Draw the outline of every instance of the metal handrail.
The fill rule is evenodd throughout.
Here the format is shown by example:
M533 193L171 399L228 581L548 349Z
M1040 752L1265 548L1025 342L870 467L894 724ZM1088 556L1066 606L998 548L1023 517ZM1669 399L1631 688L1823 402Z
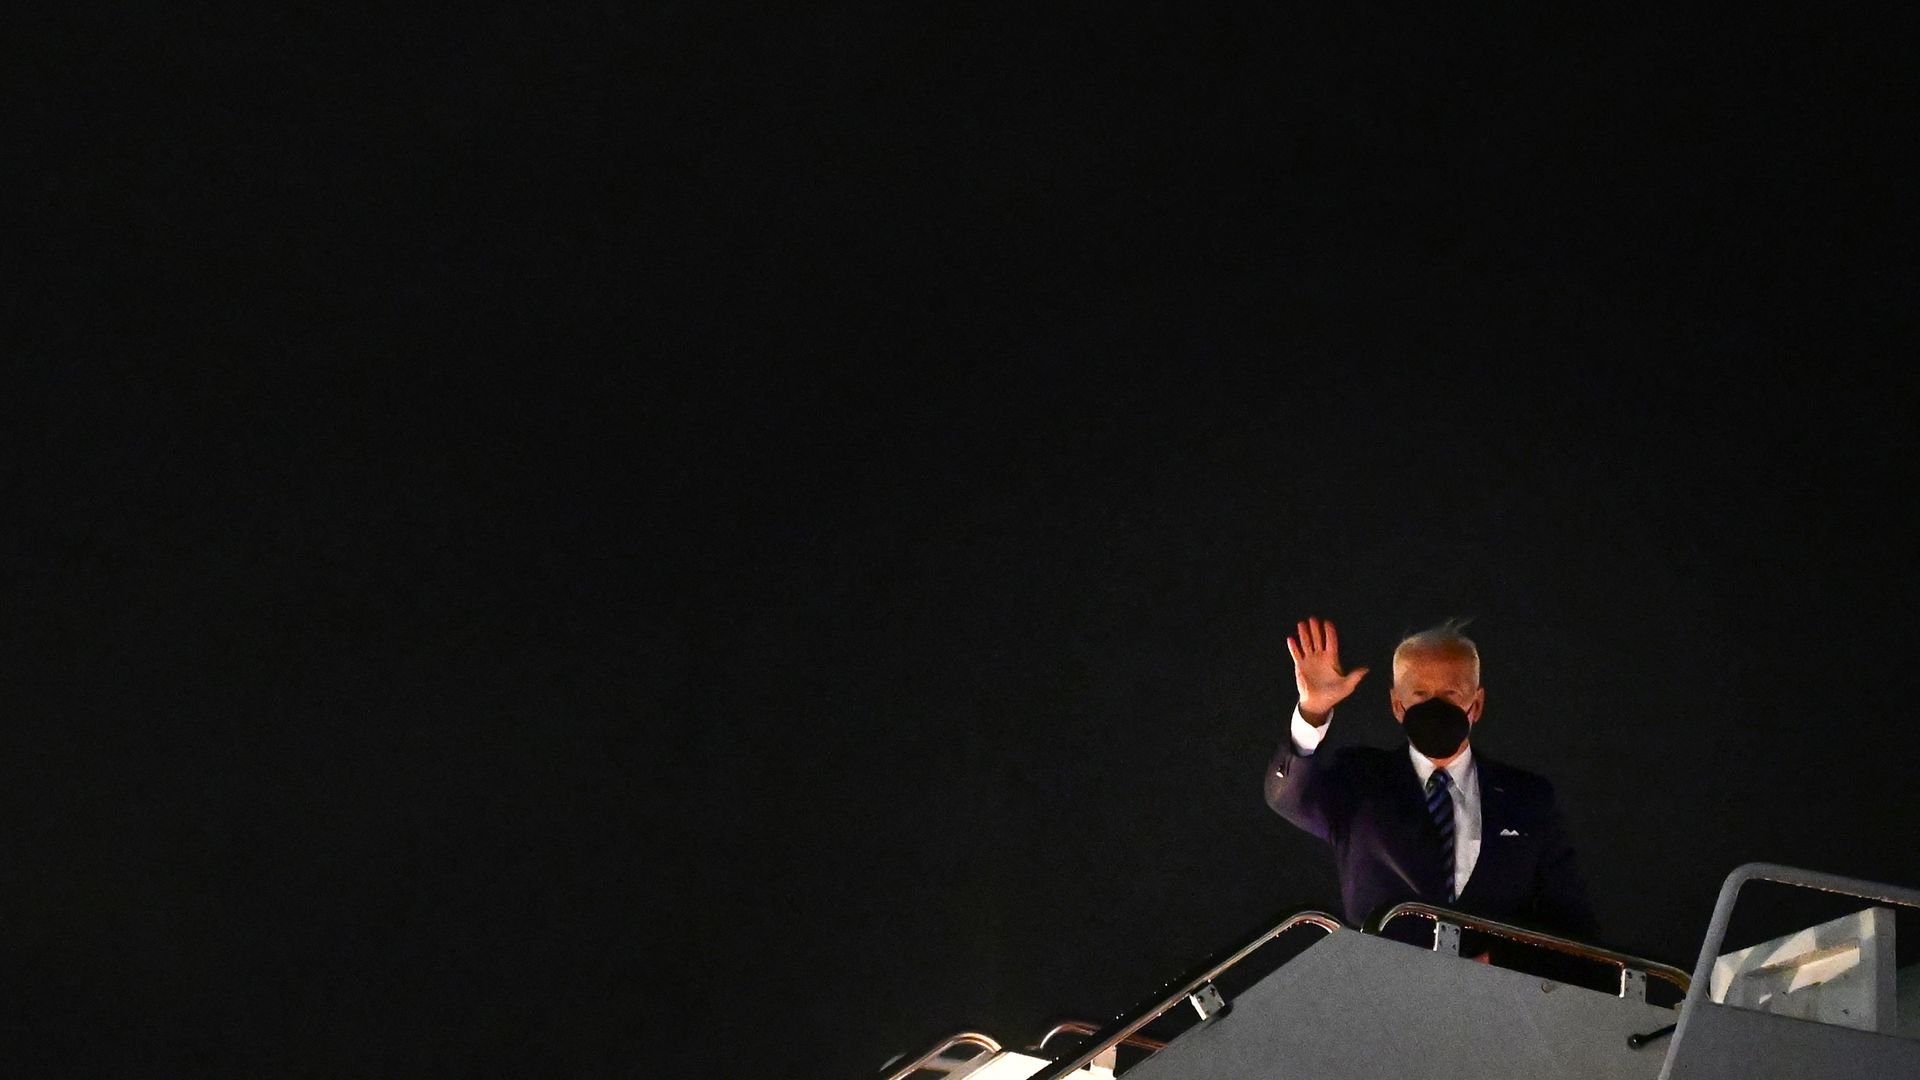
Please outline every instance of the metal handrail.
M1757 862L1740 865L1724 881L1695 969L1694 984L1710 989L1711 973L1730 922L1731 914L1740 889L1749 881L1766 880L1920 909L1920 890L1890 885L1775 864Z
M1063 1021L1055 1026L1040 1039L1037 1048L1044 1049L1049 1040L1062 1033L1070 1033L1086 1035L1095 1035L1100 1032L1098 1026L1086 1021ZM1163 1041L1137 1035L1130 1035L1121 1039L1118 1045L1153 1051L1162 1049L1168 1044Z
M1030 1080L1063 1080L1123 1041L1191 995L1208 986L1212 980L1282 934L1302 925L1316 925L1330 933L1346 929L1339 919L1323 912L1308 910L1290 916L1275 927L1262 933L1224 960L1210 965L1200 974L1180 982L1177 990L1121 1015L1097 1033L1093 1044L1068 1064L1035 1076Z
M1000 1043L989 1036L975 1032L962 1032L950 1036L905 1066L887 1075L886 1080L904 1080L913 1073L925 1067L948 1051L959 1046L970 1045L979 1047L988 1053L997 1053L1003 1049Z
M1920 909L1920 890L1851 878L1776 864L1754 862L1738 866L1724 881L1697 961L1691 990L1681 1005L1680 1014L1668 1052L1668 1067L1680 1059L1681 1049L1704 1006L1711 1006L1711 976L1728 928L1739 891L1749 881L1766 880Z
M1685 972L1675 967L1616 951L1450 909L1415 901L1407 901L1376 911L1363 925L1363 932L1378 936L1388 923L1402 916L1424 917L1585 959L1617 966L1622 970L1622 988L1620 996L1626 996L1626 972L1635 971L1658 978L1674 986L1684 995L1689 989L1691 980Z

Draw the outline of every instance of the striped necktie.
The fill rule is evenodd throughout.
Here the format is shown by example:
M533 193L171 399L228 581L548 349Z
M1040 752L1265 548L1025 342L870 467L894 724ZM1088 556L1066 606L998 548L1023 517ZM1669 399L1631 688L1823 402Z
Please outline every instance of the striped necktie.
M1428 781L1426 799L1428 812L1437 829L1443 862L1447 902L1452 903L1457 899L1454 888L1455 858L1453 803L1450 793L1450 778L1444 769L1436 769Z

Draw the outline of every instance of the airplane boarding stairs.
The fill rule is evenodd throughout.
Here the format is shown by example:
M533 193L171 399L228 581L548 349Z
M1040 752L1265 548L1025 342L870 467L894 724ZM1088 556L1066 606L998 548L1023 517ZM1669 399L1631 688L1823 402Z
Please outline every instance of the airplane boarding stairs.
M1128 1080L1406 1080L1511 1080L1568 1077L1584 1080L1855 1080L1920 1080L1920 964L1896 971L1891 905L1920 909L1920 891L1770 864L1752 863L1726 878L1692 976L1666 965L1428 905L1407 902L1378 913L1358 931L1319 911L1298 913L1102 1026L1071 1022L1057 1026L1037 1046L1015 1051L980 1033L958 1034L911 1060L888 1062L885 1080L1097 1080L1123 1075ZM1853 914L1724 955L1720 951L1740 889L1757 880L1875 902ZM1619 969L1618 991L1612 994L1462 957L1459 948L1462 930ZM1230 999L1218 987L1229 970L1271 943L1299 931L1321 937ZM1434 945L1429 950L1381 935L1389 923L1408 918L1432 920ZM1147 1038L1148 1026L1185 1003L1199 1019L1170 1039ZM1675 1005L1649 1001L1649 980ZM1046 1045L1062 1034L1072 1037L1051 1051Z

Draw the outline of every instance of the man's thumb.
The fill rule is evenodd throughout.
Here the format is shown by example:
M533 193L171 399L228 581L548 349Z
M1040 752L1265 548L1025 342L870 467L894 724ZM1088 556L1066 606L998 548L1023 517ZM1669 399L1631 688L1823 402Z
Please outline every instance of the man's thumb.
M1370 668L1365 667L1361 667L1352 670L1347 674L1346 686L1349 691L1356 687L1360 680L1369 672Z

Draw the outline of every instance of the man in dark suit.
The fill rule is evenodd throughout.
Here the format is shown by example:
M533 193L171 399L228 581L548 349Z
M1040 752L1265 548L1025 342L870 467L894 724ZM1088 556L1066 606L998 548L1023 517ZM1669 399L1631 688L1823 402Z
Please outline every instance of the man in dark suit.
M1289 640L1299 698L1289 732L1267 768L1264 796L1274 812L1333 847L1346 920L1356 925L1384 905L1414 899L1592 943L1598 931L1552 787L1543 777L1475 754L1469 738L1485 707L1478 650L1453 622L1406 638L1395 650L1390 705L1410 744L1399 750L1353 747L1317 752L1337 706L1348 697L1369 669L1342 670L1334 623L1310 617ZM1405 917L1388 928L1391 937L1432 941L1430 922Z

